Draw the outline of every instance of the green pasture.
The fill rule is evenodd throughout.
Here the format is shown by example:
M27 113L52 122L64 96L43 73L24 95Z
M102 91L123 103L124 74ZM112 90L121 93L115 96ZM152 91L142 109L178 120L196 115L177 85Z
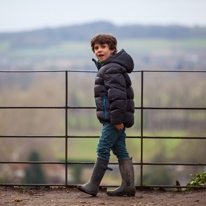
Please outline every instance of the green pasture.
M11 50L10 55L13 57L72 57L70 58L81 56L88 56L88 53L91 53L89 43L75 42L67 42L62 44L56 45L51 45L43 47L29 47L13 49Z
M155 39L148 39L144 38L146 39L131 39L123 40L119 41L119 49L124 48L126 48L128 52L132 53L133 55L136 54L152 53L154 52L168 50L185 50L202 49L206 49L206 39L182 39L174 40L157 38Z
M9 45L9 42L4 41L6 42L2 41L0 41L0 54L6 51L8 51L10 43Z
M175 40L156 38L153 39L149 38L137 39L120 39L118 42L118 50L121 50L123 48L133 55L148 54L155 52L169 50L169 51L176 50L194 50L199 49L203 50L206 49L206 38L200 39L181 39ZM50 45L43 47L28 47L14 48L10 48L8 42L0 42L0 53L7 52L7 55L14 57L68 57L66 58L82 57L80 58L91 56L92 52L91 53L90 42L65 42L60 44L54 45Z

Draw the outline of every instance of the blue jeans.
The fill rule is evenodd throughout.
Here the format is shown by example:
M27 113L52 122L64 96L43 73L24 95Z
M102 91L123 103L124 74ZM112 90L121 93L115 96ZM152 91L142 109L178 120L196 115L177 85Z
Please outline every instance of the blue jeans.
M110 157L110 151L112 150L114 155L116 155L118 159L125 158L130 158L130 157L126 149L126 145L125 140L126 139L125 128L121 130L119 130L108 122L104 122L103 125L102 135L99 137L99 141L97 147L97 153L98 157L106 160L109 161Z

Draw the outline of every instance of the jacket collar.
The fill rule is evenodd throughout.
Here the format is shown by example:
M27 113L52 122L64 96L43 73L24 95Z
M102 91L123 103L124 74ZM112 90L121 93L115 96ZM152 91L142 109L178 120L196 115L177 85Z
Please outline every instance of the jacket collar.
M101 66L102 68L103 63L99 61L96 61L93 57L92 60L95 64L98 70L100 70Z

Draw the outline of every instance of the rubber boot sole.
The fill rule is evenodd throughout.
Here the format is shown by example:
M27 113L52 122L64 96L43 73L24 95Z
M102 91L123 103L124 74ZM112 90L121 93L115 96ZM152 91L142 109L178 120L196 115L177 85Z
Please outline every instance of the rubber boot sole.
M86 190L85 189L85 188L80 185L81 186L77 186L77 189L87 194L89 194L93 196L96 196L98 194L95 192L90 192Z
M135 192L133 193L127 193L123 192L125 193L117 193L119 194L111 193L107 193L108 196L125 196L123 195L131 196L135 196Z
M131 196L135 196L136 190L135 188L129 188L131 189L123 190L118 191L118 188L115 192L115 190L111 191L107 191L107 195L112 196L125 196L123 195Z

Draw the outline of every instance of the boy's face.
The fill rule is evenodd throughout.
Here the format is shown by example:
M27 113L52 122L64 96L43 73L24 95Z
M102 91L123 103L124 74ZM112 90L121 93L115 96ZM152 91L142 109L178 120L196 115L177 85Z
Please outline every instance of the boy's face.
M109 45L105 43L106 44L102 44L96 43L94 45L94 52L96 56L99 61L103 62L111 56L112 56L112 55L115 50L115 49L110 50L109 47Z

